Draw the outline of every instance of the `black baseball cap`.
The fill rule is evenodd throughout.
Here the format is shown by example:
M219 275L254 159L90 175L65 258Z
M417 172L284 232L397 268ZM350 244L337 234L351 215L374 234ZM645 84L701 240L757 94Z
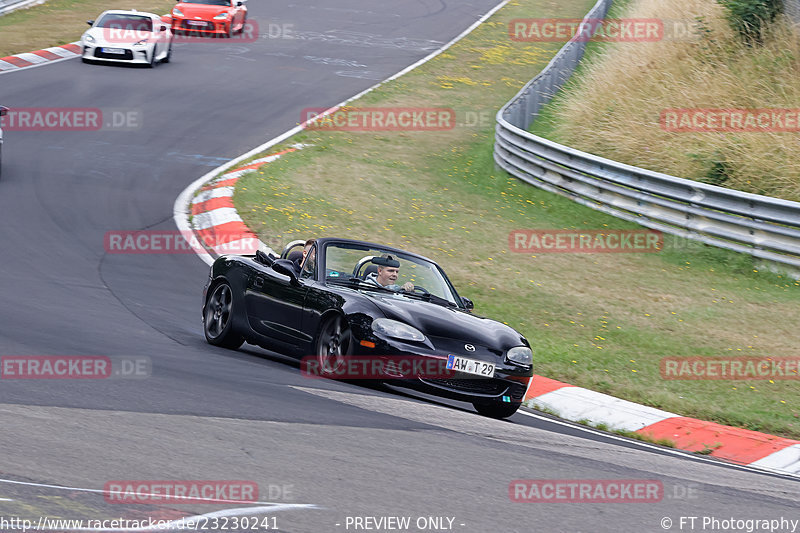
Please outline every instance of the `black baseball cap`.
M372 263L380 266L397 268L401 267L399 261L389 254L385 254L380 257L373 257L371 260Z

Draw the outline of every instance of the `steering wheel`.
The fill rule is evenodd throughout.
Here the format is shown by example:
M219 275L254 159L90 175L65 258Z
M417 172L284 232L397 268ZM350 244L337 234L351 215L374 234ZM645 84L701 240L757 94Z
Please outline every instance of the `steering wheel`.
M430 294L428 290L421 286L414 285L414 288L412 292L418 292L418 291L422 294Z

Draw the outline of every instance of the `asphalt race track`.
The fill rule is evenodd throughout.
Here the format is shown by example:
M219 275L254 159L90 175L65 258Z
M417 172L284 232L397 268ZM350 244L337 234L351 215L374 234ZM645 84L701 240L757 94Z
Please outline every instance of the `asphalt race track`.
M252 516L274 515L280 531L313 533L355 531L353 517L411 516L411 531L516 532L561 531L661 531L664 516L678 532L680 516L752 519L800 519L798 482L652 449L517 413L506 423L481 417L468 407L332 381L304 379L293 361L246 345L238 353L212 347L204 341L200 319L201 291L209 269L194 254L126 255L104 253L104 235L110 231L147 229L173 231L172 206L181 189L206 172L296 125L304 108L330 107L404 68L449 41L495 5L495 0L372 0L320 0L283 5L253 0L247 5L261 36L252 40L219 40L175 45L172 63L149 69L84 64L70 60L0 76L0 104L12 107L100 108L108 121L115 110L138 118L126 128L95 131L7 131L0 194L1 256L0 355L88 355L150 359L150 375L137 379L0 381L0 516L99 518L110 516L175 516L237 508ZM291 506L112 504L95 492L111 480L251 480L259 485L259 500ZM655 503L515 503L509 497L509 484L516 479L559 479L660 480L664 499ZM450 517L440 524L416 522L419 517Z

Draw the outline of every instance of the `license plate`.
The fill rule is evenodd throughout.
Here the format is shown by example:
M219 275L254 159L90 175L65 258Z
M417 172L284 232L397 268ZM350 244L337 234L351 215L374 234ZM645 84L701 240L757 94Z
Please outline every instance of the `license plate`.
M208 24L204 21L187 21L188 24L194 26L205 26Z
M466 358L454 355L448 355L447 369L448 369L489 378L494 377L495 369L495 365L487 362Z
M125 53L125 49L117 48L109 48L105 47L101 49L103 53L114 54L123 54Z

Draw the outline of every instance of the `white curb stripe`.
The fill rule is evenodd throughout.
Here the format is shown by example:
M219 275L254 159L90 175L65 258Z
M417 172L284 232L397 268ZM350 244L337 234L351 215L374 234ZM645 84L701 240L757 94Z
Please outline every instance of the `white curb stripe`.
M200 230L208 229L212 227L231 222L243 222L234 208L221 208L195 215L194 216L192 221L195 229Z
M66 49L59 46L48 48L44 49L44 50L64 58L68 58L75 57L81 55L80 53L76 53Z
M34 64L39 64L44 63L50 61L50 60L35 54L31 53L21 53L14 56L16 57Z
M577 387L565 387L531 399L527 403L536 406L542 406L554 411L562 418L570 420L587 420L593 424L603 423L612 429L636 431L669 418L678 417L679 415L617 398L590 390Z
M254 160L246 165L247 166L268 163L278 159L282 156L278 154L274 154L265 157ZM226 176L230 176L231 174L235 174L241 172L247 172L257 170L253 168L249 168L251 169L246 169L238 171L235 170L223 175Z
M201 192L192 200L192 204L198 204L209 200L215 198L228 197L232 197L234 193L235 189L233 186L227 186L206 190Z
M49 59L32 52L16 54L8 57L18 58L32 64L23 66L18 66L6 61L0 60L0 74L4 74L27 69L40 67L79 57L83 54L64 49L63 45L43 49L38 51L48 51L60 57L56 59ZM80 42L67 43L70 45L80 46Z
M242 169L244 170L230 172L222 175L219 180L215 180L211 183L232 179L238 179L244 175L255 171L257 169Z
M796 474L800 474L800 443L774 453L750 464L753 466Z

